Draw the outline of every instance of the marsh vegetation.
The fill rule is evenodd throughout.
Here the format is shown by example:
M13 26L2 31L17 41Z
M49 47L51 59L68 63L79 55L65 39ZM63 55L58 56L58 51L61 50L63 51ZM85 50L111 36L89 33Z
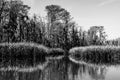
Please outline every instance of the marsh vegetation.
M6 67L10 66L13 67L11 66L15 67L19 67L23 66L21 67L25 66L24 67L39 65L41 63L46 61L46 57L55 57L64 56L65 54L64 50L59 48L49 48L42 45L40 45L33 43L28 43L23 42L19 43L1 43L0 46L0 67Z
M14 67L19 66L33 66L39 63L40 62L45 61L45 56L46 56L48 51L47 47L46 47L42 45L38 45L34 43L1 43L0 46L0 65L1 67L16 66Z
M86 47L78 47L74 48L69 51L70 57L71 57L76 60L81 61L90 62L91 63L102 64L106 64L104 63L109 64L113 64L120 63L120 46L88 46Z

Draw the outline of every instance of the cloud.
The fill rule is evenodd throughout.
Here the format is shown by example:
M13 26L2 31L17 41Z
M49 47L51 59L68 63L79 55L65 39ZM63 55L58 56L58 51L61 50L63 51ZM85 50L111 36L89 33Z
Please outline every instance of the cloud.
M105 0L98 5L99 6L104 6L112 3L117 1L119 0Z
M24 3L30 6L33 6L35 0L22 0Z

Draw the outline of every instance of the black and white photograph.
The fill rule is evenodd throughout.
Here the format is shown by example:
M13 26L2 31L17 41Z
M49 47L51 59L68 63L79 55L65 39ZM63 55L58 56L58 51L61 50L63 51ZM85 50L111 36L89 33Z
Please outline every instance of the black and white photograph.
M0 80L120 80L120 8L120 0L0 0Z

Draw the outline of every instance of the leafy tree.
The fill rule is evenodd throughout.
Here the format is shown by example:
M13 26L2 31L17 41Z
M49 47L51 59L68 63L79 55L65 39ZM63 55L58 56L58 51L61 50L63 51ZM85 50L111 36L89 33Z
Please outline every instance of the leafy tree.
M80 39L78 30L78 26L75 25L75 22L72 27L71 34L70 33L71 39L71 47L75 47L80 46Z
M8 4L9 4L7 0L0 0L0 42L3 42L4 40L5 35L4 34L4 29L3 28L7 25L8 21L8 9L9 11Z
M5 31L4 29L4 33L8 35L7 39L8 37L8 40L6 41L11 42L16 42L16 37L17 31L15 30L20 29L19 32L20 30L20 34L22 34L22 33L21 29L22 30L21 26L26 16L28 18L27 14L29 9L31 8L26 5L25 6L21 0L10 0L9 3L8 19L8 23L7 26L4 27Z
M8 6L8 1L4 0L0 0L0 24L2 25L4 20L7 20L5 18L8 14L8 9L9 11Z
M104 42L106 39L106 35L104 29L104 27L102 26L92 26L88 31L88 35L89 39L88 37L90 45L100 45L104 44Z
M46 6L48 21L48 32L49 38L51 41L51 42L55 39L53 38L55 35L55 33L53 37L53 33L57 25L55 24L57 23L61 23L63 26L64 27L60 29L63 29L61 34L64 34L62 39L63 39L64 42L61 42L60 45L62 44L62 48L67 49L68 49L69 44L68 40L69 41L68 37L68 33L70 20L70 16L69 12L66 11L68 10L64 10L66 9L59 7L61 6L55 5L50 5ZM54 47L54 44L51 44L51 47ZM56 42L58 39L59 38L56 38Z

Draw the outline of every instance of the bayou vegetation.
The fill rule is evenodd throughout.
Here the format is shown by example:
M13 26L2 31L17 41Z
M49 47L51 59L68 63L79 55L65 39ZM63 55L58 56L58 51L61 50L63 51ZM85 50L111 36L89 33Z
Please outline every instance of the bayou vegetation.
M54 53L58 55L59 54L61 55L65 52L68 56L68 51L70 50L70 54L74 54L70 49L76 47L81 47L89 46L94 45L92 46L112 45L110 41L107 41L106 38L107 36L104 29L104 26L92 26L87 30L83 30L81 26L79 25L74 21L72 16L71 16L69 11L62 7L58 5L48 5L45 7L46 15L47 16L40 16L35 14L31 17L29 16L30 6L26 5L20 0L0 0L0 44L1 42L0 49L0 58L4 58L7 57L12 59L13 57L14 56L19 57L17 56L22 56L21 58L26 56L27 57L36 57L32 59L34 60L33 61L43 56L48 53L50 55L48 56L53 55L54 57ZM76 53L74 53L79 55L75 57L78 57L82 55L87 55L86 57L80 58L86 60L87 56L88 56L88 59L92 59L91 61L94 61L93 58L90 57L91 55L97 58L94 59L99 62L102 60L104 61L104 59L98 58L99 54L101 56L108 56L108 55L112 56L114 55L113 53L115 51L117 55L118 53L118 48L112 49L113 48L107 49L110 47L103 49L105 48L93 47L91 47L86 49L88 49L91 51L89 55L88 53L90 52L82 52L85 49L81 50L81 48L80 48L77 51L75 50ZM117 42L115 41L115 45L119 44L118 40ZM29 44L27 43L35 43L35 45ZM3 44L5 43L12 43L10 44ZM12 65L11 63L11 59L10 62L11 66ZM113 52L109 52L111 51L109 50L113 51ZM112 42L113 44L114 42L114 41ZM71 50L74 51L74 49ZM46 51L48 50L49 52ZM108 61L110 60L105 60Z
M106 63L111 64L113 64L120 63L120 46L88 46L86 47L78 47L70 49L69 53L72 58L78 61L83 61L93 63L102 64L106 64L104 63L108 64Z
M40 62L44 62L46 60L45 57L50 57L50 56L54 57L61 56L62 54L62 57L65 53L63 49L57 48L49 48L42 45L40 45L33 43L25 43L27 42L23 43L24 42L20 43L1 43L0 46L0 65L3 66L9 66L7 65L12 66L19 66L19 64L22 65L27 65L31 66L29 65L33 66L39 64Z
M19 66L19 64L24 65L30 65L28 66L33 65L31 66L38 64L40 62L41 62L45 60L45 59L46 54L47 56L48 48L42 45L35 44L31 43L1 43L0 46L0 65L5 67L6 66Z

